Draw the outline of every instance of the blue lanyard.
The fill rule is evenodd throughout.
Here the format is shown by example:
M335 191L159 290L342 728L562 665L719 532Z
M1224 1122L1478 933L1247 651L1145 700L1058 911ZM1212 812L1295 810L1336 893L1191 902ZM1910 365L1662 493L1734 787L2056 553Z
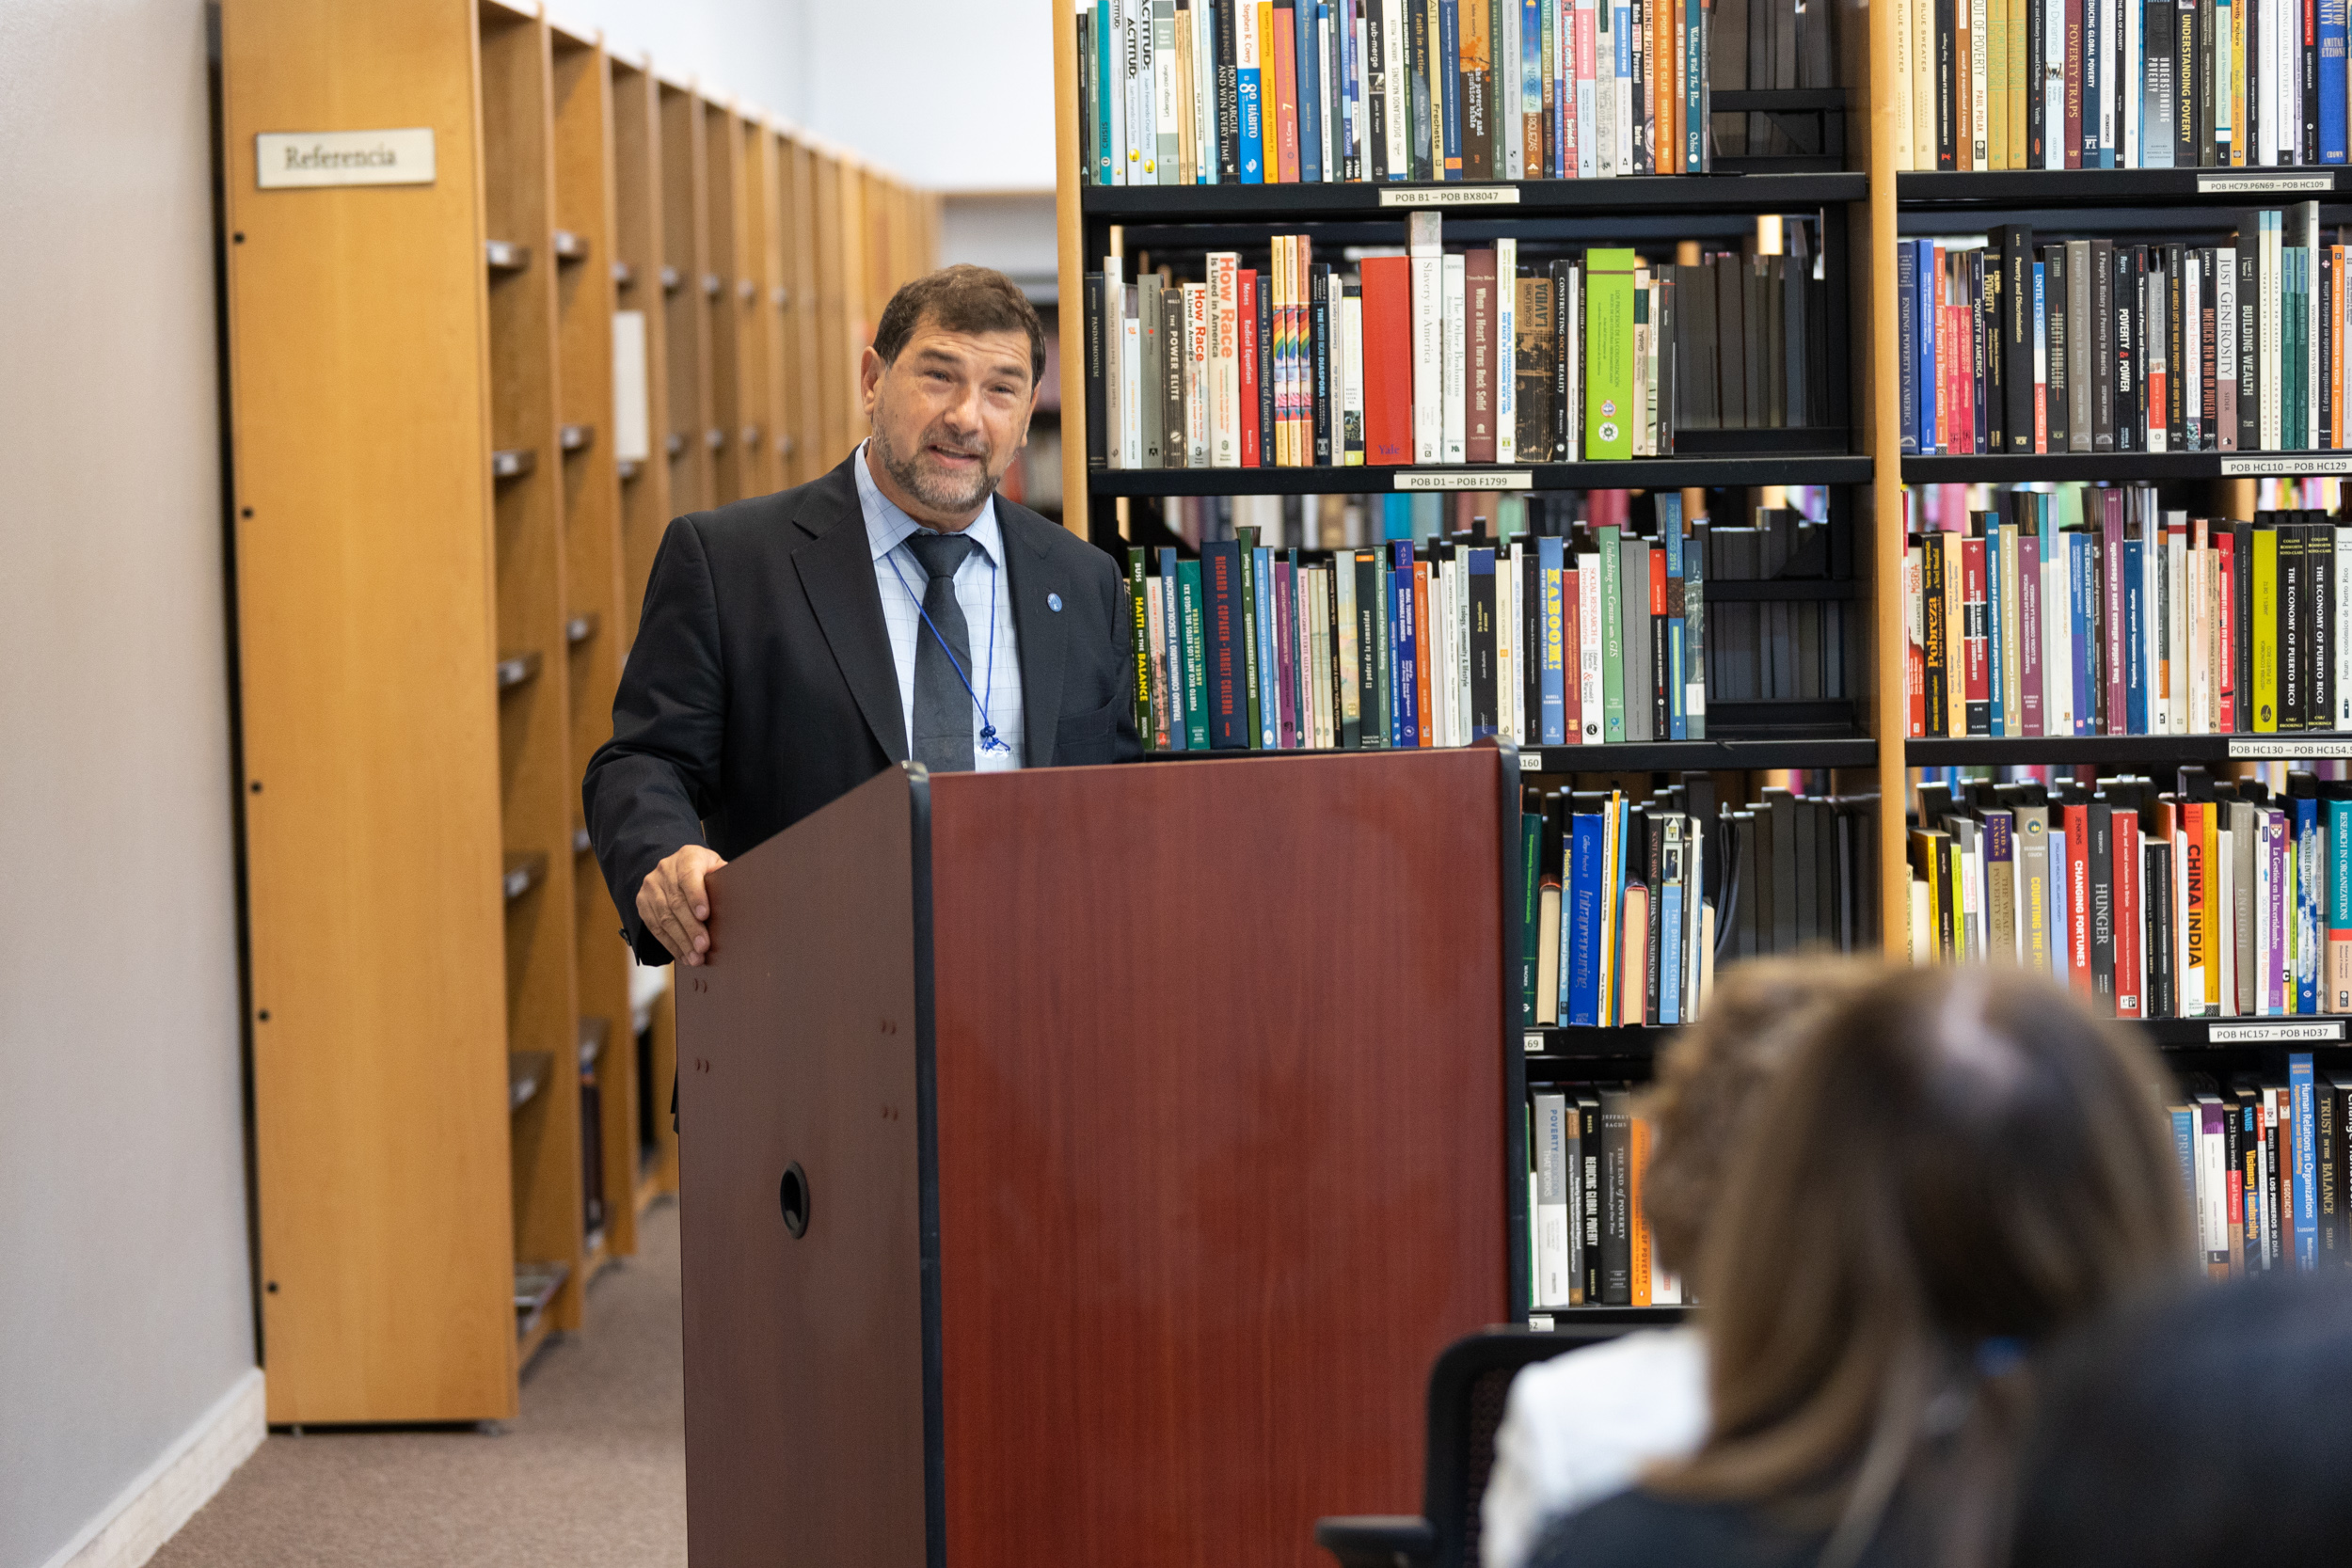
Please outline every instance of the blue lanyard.
M965 671L923 607L921 599L896 562L895 546L884 558L913 602L923 623L929 629L965 689L982 721L978 739L981 752L1009 752L1009 745L998 736L984 702L974 689ZM990 583L988 658L985 678L993 692L993 644L995 626L993 614L995 569L992 561Z

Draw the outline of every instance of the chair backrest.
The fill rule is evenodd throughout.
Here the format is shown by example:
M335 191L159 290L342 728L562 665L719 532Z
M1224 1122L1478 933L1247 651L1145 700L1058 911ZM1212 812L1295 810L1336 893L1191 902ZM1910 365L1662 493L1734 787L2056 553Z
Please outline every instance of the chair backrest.
M1497 1433L1504 1417L1511 1382L1523 1367L1653 1325L1638 1322L1613 1322L1603 1324L1568 1324L1547 1332L1498 1327L1456 1341L1440 1354L1432 1370L1429 1385L1423 1510L1435 1536L1434 1568L1475 1568L1480 1560L1481 1505L1493 1466Z

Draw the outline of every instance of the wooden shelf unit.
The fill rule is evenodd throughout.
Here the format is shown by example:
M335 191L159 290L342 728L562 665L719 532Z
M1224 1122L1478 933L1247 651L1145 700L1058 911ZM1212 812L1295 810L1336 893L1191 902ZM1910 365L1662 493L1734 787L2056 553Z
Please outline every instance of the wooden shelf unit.
M603 738L653 557L671 516L817 477L861 435L855 359L889 291L932 265L936 200L799 132L499 0L322 9L284 0L226 0L222 21L230 356L262 1303L272 1422L461 1421L512 1417L522 1362L550 1332L581 1332L596 1265L634 1251L642 1196L677 1186L668 1107L675 1029L666 993L636 1030L629 959L602 876L581 843L580 772ZM430 127L436 177L427 184L260 190L257 134ZM625 455L615 408L615 311L643 315L650 451ZM518 1338L516 1264L554 1268L562 1280ZM534 1063L532 1093L511 1104L514 1059ZM597 1126L583 1127L582 1076L594 1075Z

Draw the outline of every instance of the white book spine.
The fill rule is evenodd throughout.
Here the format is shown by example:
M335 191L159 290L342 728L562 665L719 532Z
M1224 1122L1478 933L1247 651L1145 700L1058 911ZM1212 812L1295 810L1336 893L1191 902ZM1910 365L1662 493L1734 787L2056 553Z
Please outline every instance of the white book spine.
M1442 462L1444 428L1444 403L1442 380L1444 357L1442 258L1415 256L1410 261L1413 294L1413 415L1414 462L1420 466Z
M1359 660L1355 590L1355 569L1351 556L1337 557L1332 580L1336 600L1341 714L1342 723L1360 722L1362 695L1359 680Z
M1990 28L1990 10L1988 0L1964 0L1969 6L1969 58L1965 61L1967 100L1963 106L1967 142L1962 150L1964 167L1977 171L1989 168L1989 123L1987 108L1987 50Z
M2347 580L2347 573L2352 571L2352 530L2339 526L2332 530L2335 603L2328 608L2334 618L2334 650L2335 669L2333 728L2340 732L2352 732L2352 580Z
M1506 237L1496 240L1496 294L1495 298L1496 351L1494 365L1495 389L1496 463L1505 465L1516 463L1516 293L1517 274L1516 239ZM1511 116L1512 123L1517 124L1519 117Z
M1153 152L1153 177L1159 184L1177 184L1180 155L1178 144L1180 125L1175 45L1175 18L1173 0L1152 0L1152 54L1155 142Z
M2120 31L2123 68L2121 116L2121 152L2119 166L2129 169L2143 166L2141 137L2143 82L2142 59L2144 44L2141 0L2122 0ZM2025 127L2017 126L2012 134L2023 134Z
M1345 438L1345 455L1335 452L1335 461L1351 466L1361 466L1366 462L1363 357L1362 301L1360 295L1342 294L1339 317L1342 323L1342 350L1343 433Z
M1502 138L1504 180L1517 181L1523 177L1523 118L1519 113L1521 45L1518 7L1515 0L1502 0L1496 8L1499 26L1492 43L1494 87L1489 94L1489 112Z
M1156 147L1154 52L1151 0L1124 0L1123 35L1128 52L1126 77L1128 91L1127 151L1129 164L1129 184L1156 183Z
M2258 119L2263 131L2251 146L2249 165L2275 166L2278 124L2277 38L2275 8L2258 11L2256 26L2249 46L2257 55L2255 91L2258 96Z
M2064 119L2062 111L2054 125L2047 120L2046 104L2064 104L2067 7L2045 5L2045 34L2042 43L2042 64L2045 107L2044 170L2062 170L2066 167L2063 128ZM1923 167L1931 166L1933 158L1932 99L1925 98L1921 106L1920 152ZM1924 95L1931 91L1932 54L1922 56L1915 75L1915 89ZM1920 6L1923 20L1918 37L1921 51L1933 50L1931 26L1932 4Z
M1136 316L1128 314L1122 322L1121 371L1122 374L1121 415L1123 466L1132 468L1141 467L1140 323Z
M1442 462L1454 465L1466 461L1466 258L1457 253L1442 258Z
M1369 182L1373 177L1374 150L1371 144L1369 55L1370 24L1365 0L1352 0L1352 43L1355 79L1353 103L1355 107L1354 148L1359 162L1359 178Z
M1104 318L1102 323L1104 390L1104 428L1103 434L1106 466L1115 469L1138 466L1127 460L1124 434L1125 426L1127 338L1124 331L1125 297L1120 257L1116 252L1104 260Z
M1385 101L1384 136L1388 177L1391 182L1405 180L1410 168L1408 72L1405 68L1405 0L1384 0L1381 21L1384 68L1382 88Z
M1130 182L1125 156L1128 89L1125 0L1102 0L1094 8L1096 37L1104 41L1098 47L1098 60L1108 61L1108 79L1099 85L1107 99L1108 133L1104 151L1107 152L1107 167L1103 169L1104 184L1122 185Z
M2170 673L2167 700L2168 734L2190 734L2187 677L2195 665L2189 649L2188 571L2185 527L2177 530L2168 527L2165 537L2166 607L2169 640L2169 668Z
M1613 177L1615 172L1615 9L1611 0L1595 0L1594 20L1593 118L1586 122L1595 129L1594 171L1597 177Z
M1187 357L1186 395L1184 401L1182 428L1185 436L1186 467L1196 468L1210 467L1210 389L1213 384L1210 353L1211 321L1206 285L1196 283L1183 284L1186 338L1182 347Z
M1630 6L1619 5L1614 8L1615 45L1613 51L1614 89L1613 102L1615 174L1629 177L1633 168L1632 94L1631 58L1635 45L1632 34Z
M1601 727L1603 719L1600 578L1597 556L1588 555L1578 558L1582 563L1575 574L1578 597L1579 641L1577 666L1573 674L1578 683L1582 731L1581 744L1602 744Z
M1187 11L1193 23L1193 121L1197 150L1196 183L1212 184L1218 182L1216 112L1217 94L1215 15L1207 3L1194 3Z
M1339 117L1337 113L1337 39L1327 7L1313 27L1321 81L1324 85L1318 125L1322 178L1325 182L1340 182L1341 177L1337 158L1340 143Z
M1211 314L1210 379L1211 467L1232 468L1240 466L1240 429L1245 411L1241 408L1238 306L1238 253L1215 251L1207 256L1209 310Z

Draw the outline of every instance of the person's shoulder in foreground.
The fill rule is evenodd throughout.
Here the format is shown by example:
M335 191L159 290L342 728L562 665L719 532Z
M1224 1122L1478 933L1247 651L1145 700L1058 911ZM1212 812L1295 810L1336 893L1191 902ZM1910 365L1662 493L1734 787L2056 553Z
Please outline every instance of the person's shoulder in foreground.
M1633 1485L1645 1466L1656 1460L1688 1454L1705 1435L1708 1420L1706 1346L1696 1328L1645 1331L1571 1352L1524 1369L1512 1383L1504 1421L1497 1434L1497 1464L1482 1507L1484 1557L1488 1564L1520 1561L1548 1519Z
M1787 1527L1753 1505L1668 1498L1637 1488L1618 1493L1552 1525L1529 1559L1530 1568L1817 1568L1822 1560L1830 1532ZM1847 1568L1897 1568L1918 1560L1897 1544L1899 1531L1883 1531Z

